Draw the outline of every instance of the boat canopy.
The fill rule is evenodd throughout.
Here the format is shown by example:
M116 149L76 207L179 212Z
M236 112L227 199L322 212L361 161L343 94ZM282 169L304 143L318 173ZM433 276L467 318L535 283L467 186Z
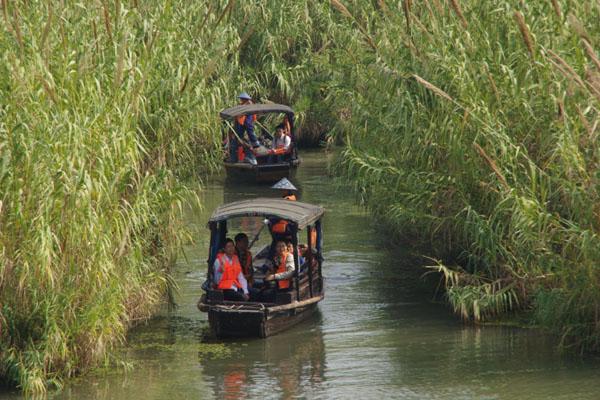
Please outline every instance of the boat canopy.
M270 104L256 104L240 105L228 108L220 112L221 119L232 119L238 116L243 115L259 114L276 113L284 113L291 117L295 116L294 115L294 111L288 106L274 103Z
M208 223L224 221L231 218L249 216L255 216L276 217L290 221L297 224L298 229L303 229L307 226L312 224L321 218L324 213L324 207L301 202L275 198L258 198L256 199L246 200L229 203L218 207L213 213Z

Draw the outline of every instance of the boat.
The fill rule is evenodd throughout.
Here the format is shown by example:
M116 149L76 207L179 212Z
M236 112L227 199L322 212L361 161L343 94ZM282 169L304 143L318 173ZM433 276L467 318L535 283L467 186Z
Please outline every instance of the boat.
M240 105L226 109L220 112L220 116L223 122L223 141L228 146L230 136L234 131L235 120L239 117L251 115L263 116L268 120L273 121L276 116L281 114L286 115L291 143L291 149L283 158L282 162L269 162L269 155L270 142L274 137L268 130L265 125L259 122L261 126L259 138L262 146L252 152L254 156L252 162L232 162L227 155L223 162L229 179L266 183L276 182L284 177L289 178L293 176L301 161L297 152L297 140L294 127L294 112L288 105L274 104L256 104ZM250 151L249 146L245 151Z
M211 329L217 337L257 337L264 338L282 331L309 317L315 310L318 304L324 297L324 280L322 274L322 219L324 212L323 207L302 202L271 198L258 198L223 204L215 210L207 223L211 233L209 251L207 281L203 286L205 292L197 303L200 311L208 313L208 318ZM253 239L254 243L270 220L284 220L288 222L290 236L294 249L293 253L295 270L290 290L277 292L273 302L245 301L230 301L224 300L222 291L214 288L209 282L213 282L213 264L226 239L229 225L236 219L252 219L264 222ZM261 274L261 268L268 258L269 251L276 238L268 228L270 237L265 245L253 258L254 278L255 286L266 285ZM298 252L299 238L305 232L306 238L304 263L300 265L300 256Z

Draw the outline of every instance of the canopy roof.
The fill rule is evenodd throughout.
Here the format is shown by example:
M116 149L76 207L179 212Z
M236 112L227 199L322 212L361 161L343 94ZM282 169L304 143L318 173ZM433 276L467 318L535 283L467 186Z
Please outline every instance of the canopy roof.
M275 198L258 198L256 199L246 200L229 203L218 207L213 213L209 222L217 222L226 220L231 218L247 216L255 216L276 217L296 223L298 225L298 229L302 229L318 220L324 213L324 207L301 202Z
M221 119L232 119L238 116L243 115L259 114L274 113L284 113L289 115L294 116L294 112L289 106L278 104L273 103L271 104L256 104L240 105L229 108L224 110L220 112Z

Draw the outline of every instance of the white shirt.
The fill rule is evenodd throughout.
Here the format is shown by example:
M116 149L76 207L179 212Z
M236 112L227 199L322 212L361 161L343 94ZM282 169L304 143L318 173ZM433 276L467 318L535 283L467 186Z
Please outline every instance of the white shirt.
M272 142L272 149L284 148L287 152L291 144L291 138L285 134L284 133L283 138L277 137L276 136Z

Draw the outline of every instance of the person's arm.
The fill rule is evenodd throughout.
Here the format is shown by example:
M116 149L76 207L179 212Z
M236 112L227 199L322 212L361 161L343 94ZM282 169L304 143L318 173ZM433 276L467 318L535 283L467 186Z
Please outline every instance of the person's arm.
M290 137L286 135L284 138L284 147L285 151L288 151L291 144L291 139Z
M223 271L221 267L221 262L217 259L216 259L213 265L213 283L215 286L218 285L222 277Z
M274 279L277 280L281 280L290 279L293 275L295 268L294 263L294 259L292 254L288 254L286 260L286 270L285 272L277 273L274 275Z
M248 294L248 284L243 272L240 272L238 276L238 280L242 287L241 289L243 290L244 294Z

